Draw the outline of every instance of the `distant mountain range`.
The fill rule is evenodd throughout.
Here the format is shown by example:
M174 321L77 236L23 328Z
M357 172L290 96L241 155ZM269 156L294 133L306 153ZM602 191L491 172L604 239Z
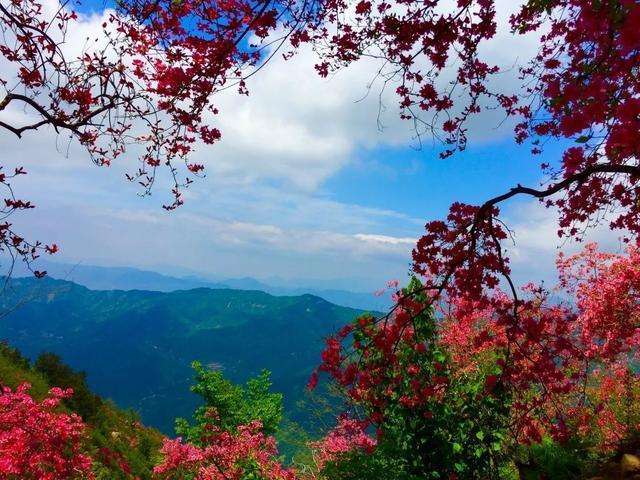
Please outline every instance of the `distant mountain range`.
M188 390L192 381L191 362L197 360L223 370L232 381L244 381L264 368L273 371L274 389L285 394L285 407L289 416L297 420L296 402L302 398L309 374L318 363L324 338L360 314L361 310L338 306L314 295L275 296L259 291L201 288L168 292L137 290L92 290L71 282L52 279L14 278L0 300L0 308L7 313L0 322L0 337L33 358L43 351L57 352L72 367L87 372L89 385L100 395L112 398L118 405L139 411L144 422L172 434L173 418L190 414L198 400ZM139 274L136 270L110 269L112 282L130 286L137 282L156 280L156 288L163 284L168 290L173 279L156 274ZM85 275L91 270L77 269Z
M141 290L165 292L198 288L256 290L279 296L294 296L308 294L317 296L337 305L358 309L384 311L390 306L389 296L377 296L372 292L356 292L339 289L321 288L302 285L298 287L268 284L250 277L212 281L194 276L178 277L161 274L156 272L127 267L109 267L79 264L74 265L47 261L43 259L38 262L38 268L46 271L51 278L70 281L94 290ZM30 272L18 269L13 276L22 277L31 276Z

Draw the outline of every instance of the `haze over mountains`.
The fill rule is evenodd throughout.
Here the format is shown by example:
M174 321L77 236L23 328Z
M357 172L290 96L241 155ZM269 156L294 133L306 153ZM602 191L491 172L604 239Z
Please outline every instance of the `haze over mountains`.
M304 396L305 386L311 372L319 362L324 338L360 314L360 310L338 306L312 295L276 297L261 291L200 288L168 292L135 290L92 290L71 282L52 279L14 278L0 300L0 308L7 313L0 324L0 336L32 359L43 351L55 352L74 368L87 372L89 385L100 395L112 398L118 405L139 411L144 422L172 434L174 417L190 415L198 400L188 390L192 382L191 361L196 360L222 370L232 381L241 382L265 369L272 371L274 390L284 393L287 415L296 420L301 419L295 403ZM121 282L136 280L135 271L122 271ZM149 281L154 278L168 286L170 281L163 277L142 276Z
M373 291L353 291L340 288L328 288L327 282L307 280L308 284L301 283L300 286L293 286L281 279L274 279L268 283L248 277L210 280L193 275L185 276L172 276L151 271L128 267L110 267L52 262L41 258L38 262L38 269L47 271L49 277L73 282L93 290L143 290L165 292L198 288L256 290L279 296L294 296L308 294L317 296L337 305L358 309L384 311L390 306L389 295L376 296ZM13 277L30 277L32 273L18 267Z

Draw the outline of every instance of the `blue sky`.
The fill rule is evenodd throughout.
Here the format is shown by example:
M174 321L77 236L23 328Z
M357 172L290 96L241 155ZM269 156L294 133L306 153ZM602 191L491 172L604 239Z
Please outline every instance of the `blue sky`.
M438 157L440 147L424 147L420 151L410 147L382 148L359 152L358 159L328 180L325 187L329 195L339 201L377 208L389 208L419 218L441 217L453 200L477 204L499 193L518 182L525 184L536 184L540 179L540 159L530 157L527 146L518 146L509 138L480 147L473 146L451 158L443 159ZM554 158L550 151L544 158Z
M518 183L536 186L542 180L539 165L543 160L556 162L561 148L548 145L543 157L531 158L527 147L513 144L511 124L501 124L502 117L493 111L471 121L469 149L446 160L438 159L439 147L426 138L423 147L417 150L411 126L399 119L392 89L384 91L381 98L385 108L382 131L377 127L378 95L363 96L377 66L363 61L325 80L315 75L313 52L302 51L291 61L276 60L249 81L250 97L241 97L230 91L214 98L222 113L211 121L223 131L222 143L212 146L198 145L193 161L207 165L207 176L188 189L185 206L169 214L160 207L168 198L168 178L161 177L151 198L139 198L137 189L124 180L124 173L135 167L135 158L125 157L108 169L95 167L81 148L46 129L18 140L3 132L0 144L10 165L24 165L30 174L15 184L17 195L35 201L37 208L15 219L17 226L33 237L61 245L57 261L145 268L172 274L194 274L211 278L250 276L267 280L276 277L301 285L314 283L371 292L389 280L407 276L411 249L427 221L443 217L452 201L479 203ZM552 278L556 250L554 216L530 200L517 200L505 207L504 214L516 232L518 244L510 250L520 278ZM499 64L512 66L535 53L536 39L512 39L507 31L499 31L496 40L486 48L487 57ZM69 48L85 44L85 37L98 36L105 13L98 10L82 16L69 41ZM496 79L502 88L519 88L513 72ZM499 0L498 16L505 19L516 4ZM615 246L615 238L596 232L596 238ZM9 110L2 113L20 119L26 112Z

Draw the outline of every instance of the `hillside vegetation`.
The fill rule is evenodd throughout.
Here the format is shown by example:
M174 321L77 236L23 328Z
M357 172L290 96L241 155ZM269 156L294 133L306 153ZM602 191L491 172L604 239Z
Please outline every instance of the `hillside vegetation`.
M46 397L49 390L54 386L73 389L74 394L63 402L62 411L79 414L87 425L87 437L86 446L88 453L94 461L94 471L99 480L134 478L146 479L151 478L154 464L158 462L160 458L158 451L162 441L162 435L157 430L142 425L137 415L133 412L120 409L110 401L101 398L90 391L82 373L76 372L61 362L57 356L50 354L42 355L34 364L22 356L20 352L4 343L0 343L0 385L14 390L26 382L31 385L30 393L38 402Z

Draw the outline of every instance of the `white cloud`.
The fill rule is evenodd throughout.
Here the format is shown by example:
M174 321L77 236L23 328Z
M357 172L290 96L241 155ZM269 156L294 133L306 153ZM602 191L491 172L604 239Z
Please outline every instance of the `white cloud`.
M381 235L365 234L356 234L354 237L365 242L370 242L382 244L395 245L409 245L412 247L414 246L417 240L416 238L404 238Z
M30 212L19 219L17 227L31 237L53 239L61 245L62 251L54 260L74 263L80 261L88 264L129 265L164 271L176 266L206 275L225 277L239 276L330 279L348 276L367 277L367 282L352 288L365 290L382 286L390 278L404 275L412 245L404 242L377 241L380 237L316 229L294 228L280 225L220 219L213 215L196 214L183 210L169 214L157 211L91 207L74 204L60 204L53 208L44 206Z

